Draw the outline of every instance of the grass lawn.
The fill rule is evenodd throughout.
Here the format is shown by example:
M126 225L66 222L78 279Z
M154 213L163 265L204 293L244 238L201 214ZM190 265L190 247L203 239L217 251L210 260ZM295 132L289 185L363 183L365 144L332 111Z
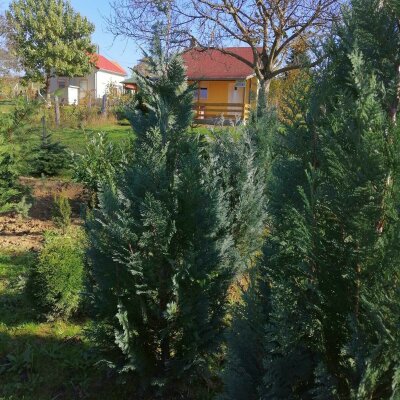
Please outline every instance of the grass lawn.
M56 129L52 128L48 130L52 135L53 141L59 141L69 150L75 153L81 153L85 151L86 145L90 139L94 135L100 132L105 132L110 140L115 143L119 143L123 144L125 143L134 136L132 128L128 125L108 125L110 124L93 128L92 127L83 129L73 128L60 128ZM39 143L40 128L36 128L34 133L30 134L27 142L31 146ZM59 177L66 180L71 180L71 172L70 167L60 171Z
M93 135L99 132L106 132L108 135L110 140L114 142L119 142L132 137L133 133L131 126L126 120L124 124L110 123L110 121L101 121L99 116L99 121L95 121L97 126L89 126L85 128L72 128L66 127L54 128L48 127L49 131L53 134L53 139L59 141L69 149L75 152L79 152L83 151L88 140ZM0 113L7 113L13 110L14 104L13 100L0 100ZM39 120L33 127L33 132L28 139L33 143L39 142L39 135L41 131L41 128Z
M87 142L90 138L90 137L99 132L103 132L107 133L110 140L116 143L121 142L135 136L130 125L126 120L119 124L108 121L102 122L99 116L99 120L95 121L95 127L93 124L83 128L76 128L64 127L56 128L52 127L48 128L53 135L53 139L59 141L67 147L68 149L78 153L83 151ZM202 125L193 125L192 132L200 133L212 136L214 130L220 131L230 129L226 127L209 127ZM14 106L14 102L11 100L0 100L0 113L10 112ZM34 133L30 136L28 140L33 143L37 143L39 140L39 136L41 129L39 119L37 125L34 126Z
M106 400L129 398L122 392L124 386L116 385L114 377L106 376L106 372L95 365L101 357L83 335L83 331L87 323L83 321L61 322L42 322L38 321L29 301L25 295L24 288L29 268L34 259L33 253L1 250L0 255L0 400L37 400L102 399Z
M120 143L133 137L134 137L134 133L130 125L107 124L105 125L101 125L97 127L90 127L83 129L66 128L50 129L53 135L53 139L59 141L71 150L78 153L83 151L87 142L91 136L99 132L106 132L111 142ZM215 129L218 132L222 130L225 131L229 129L229 127L209 127L200 125L196 125L191 128L192 132L200 133L208 136L212 136Z
M89 127L84 129L65 128L53 129L49 130L53 133L53 139L59 141L69 149L75 152L82 152L85 148L85 146L90 137L99 132L105 132L111 141L118 143L133 137L133 133L132 128L128 125L105 125L94 128Z

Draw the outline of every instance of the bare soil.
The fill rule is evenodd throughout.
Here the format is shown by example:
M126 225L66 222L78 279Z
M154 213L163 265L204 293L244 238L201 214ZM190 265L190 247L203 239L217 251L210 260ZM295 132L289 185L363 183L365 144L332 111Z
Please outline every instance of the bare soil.
M17 248L23 250L36 250L40 248L43 241L43 235L45 231L54 229L54 225L52 221L52 212L54 200L54 195L61 193L70 200L73 214L72 222L75 224L81 224L80 218L82 207L85 201L85 193L82 186L78 184L55 179L27 178L21 178L21 183L30 188L31 198L29 201L32 205L29 212L29 217L25 219L20 216L13 213L4 215L0 215L0 249L9 249Z

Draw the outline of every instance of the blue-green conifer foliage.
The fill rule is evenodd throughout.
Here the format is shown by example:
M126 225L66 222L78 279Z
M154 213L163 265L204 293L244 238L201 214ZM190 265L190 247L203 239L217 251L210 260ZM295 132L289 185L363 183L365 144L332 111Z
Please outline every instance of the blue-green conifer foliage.
M95 307L95 318L108 336L108 345L116 351L117 357L113 359L114 365L138 381L139 394L153 398L195 398L213 390L213 367L221 354L227 307L227 293L238 271L246 267L250 255L259 248L264 216L264 191L260 175L253 164L253 151L250 141L245 137L237 139L224 135L209 139L189 130L192 119L192 89L187 83L183 64L178 56L165 57L157 42L147 57L149 76L138 75L141 103L129 117L137 137L134 144L134 156L111 190L104 186L99 196L99 205L88 221L93 302Z

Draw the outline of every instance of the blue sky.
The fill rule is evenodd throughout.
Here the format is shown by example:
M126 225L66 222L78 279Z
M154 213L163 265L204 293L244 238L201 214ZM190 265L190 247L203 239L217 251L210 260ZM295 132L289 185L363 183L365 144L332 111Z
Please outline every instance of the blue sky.
M109 3L109 0L70 0L73 7L77 11L88 18L96 26L96 30L93 36L93 43L100 46L100 53L106 57L119 63L127 70L128 74L130 74L129 68L136 64L142 53L137 48L132 41L117 39L114 40L114 36L106 31L106 23L103 17L108 16L111 11ZM2 9L8 6L11 0L0 0L0 4Z

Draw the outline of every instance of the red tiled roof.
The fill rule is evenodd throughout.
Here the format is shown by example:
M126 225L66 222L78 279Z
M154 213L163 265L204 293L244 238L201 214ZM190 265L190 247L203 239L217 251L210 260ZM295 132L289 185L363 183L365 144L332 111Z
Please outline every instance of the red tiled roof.
M94 54L93 56L93 60L97 69L117 74L125 76L127 75L126 71L118 64L109 60L103 56L98 54Z
M231 55L228 55L217 50L211 49L202 51L194 48L185 52L182 56L187 69L187 75L189 80L199 80L203 79L216 80L243 79L248 77L254 74L254 69ZM232 52L253 63L253 55L251 47L231 47L224 50Z

